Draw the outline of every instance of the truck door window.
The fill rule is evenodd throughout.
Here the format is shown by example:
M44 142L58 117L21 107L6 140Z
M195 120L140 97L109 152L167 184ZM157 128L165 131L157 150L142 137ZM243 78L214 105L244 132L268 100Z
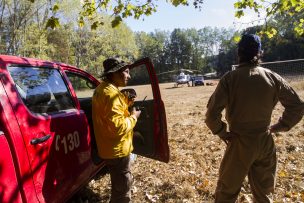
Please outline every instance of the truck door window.
M137 96L135 99L135 101L151 100L153 99L153 94L151 86L150 81L149 75L146 69L145 65L140 65L142 66L137 66L137 67L130 70L130 74L131 78L129 82L128 83L128 88L131 88L135 90L137 95Z
M62 110L73 109L75 108L70 94L63 80L61 75L57 69L40 67L23 67L9 66L8 69L14 81L17 90L24 103L32 113L53 113L58 112Z
M94 83L80 75L74 73L68 72L66 72L67 75L69 79L72 84L74 90L78 99L85 98L91 98L93 95L96 86Z

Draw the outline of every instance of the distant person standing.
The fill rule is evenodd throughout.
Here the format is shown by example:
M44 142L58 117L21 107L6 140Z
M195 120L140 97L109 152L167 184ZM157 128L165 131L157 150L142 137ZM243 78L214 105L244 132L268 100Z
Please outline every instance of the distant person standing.
M104 159L107 166L108 166L111 179L111 203L127 203L131 202L131 193L132 177L130 169L130 155L133 149L133 129L142 111L134 109L130 113L127 108L134 103L129 104L125 94L118 89L118 87L125 87L130 77L128 64L115 58L110 58L103 61L104 71L102 81L95 91L92 100L92 115L94 130L99 156Z
M227 143L227 147L219 169L219 176L215 193L215 203L231 203L236 201L243 182L247 175L253 195L254 201L259 203L272 202L272 195L274 191L276 166L277 161L275 144L271 133L284 131L288 131L302 119L304 110L304 103L286 81L279 75L267 69L260 67L259 63L262 52L260 39L257 35L249 34L244 34L238 45L238 50L239 64L236 70L226 73L221 79L216 89L210 98L207 107L206 118L205 122L212 132L218 136ZM283 105L284 111L281 117L275 125L270 126L272 112L278 101ZM222 111L226 109L226 119L230 130L222 119Z

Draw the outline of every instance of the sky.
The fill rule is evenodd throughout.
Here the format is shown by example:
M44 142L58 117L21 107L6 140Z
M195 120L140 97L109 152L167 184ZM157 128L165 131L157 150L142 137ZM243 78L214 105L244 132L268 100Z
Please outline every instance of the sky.
M175 7L164 0L158 0L157 3L159 5L156 13L154 13L150 16L144 16L144 19L136 20L132 18L124 19L124 21L133 31L137 31L152 32L156 30L172 31L176 28L184 28L182 29L193 28L200 29L207 26L222 28L233 28L239 30L249 26L249 25L243 24L257 19L256 15L251 11L247 11L246 15L240 19L236 19L234 16L235 9L234 8L234 3L238 0L204 0L201 10L195 9L193 5L185 6L181 6Z

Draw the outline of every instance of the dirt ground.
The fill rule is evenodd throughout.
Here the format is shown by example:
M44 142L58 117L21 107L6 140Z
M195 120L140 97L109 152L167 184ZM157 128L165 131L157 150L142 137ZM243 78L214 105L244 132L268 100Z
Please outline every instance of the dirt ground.
M214 192L218 175L218 170L226 145L216 136L212 135L204 122L207 101L217 85L190 87L186 86L175 88L173 83L160 84L162 97L165 104L167 118L170 152L170 163L164 163L138 156L132 167L134 178L132 193L133 202L138 203L148 202L185 203L191 203L212 202L214 199ZM304 118L302 121L290 131L285 133L279 133L274 136L277 147L278 165L276 189L274 198L275 202L304 202ZM109 174L91 181L80 193L82 199L86 199L86 202L108 202L110 193L110 185ZM252 197L247 180L245 180L238 201L241 202L252 202ZM297 82L292 84L302 99L304 99L304 82ZM282 113L282 107L277 104L273 116L273 124Z

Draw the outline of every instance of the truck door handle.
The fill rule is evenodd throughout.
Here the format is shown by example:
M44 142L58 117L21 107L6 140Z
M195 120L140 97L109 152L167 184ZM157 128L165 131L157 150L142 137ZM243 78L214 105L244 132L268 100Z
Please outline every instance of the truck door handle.
M48 140L51 136L52 135L48 135L44 136L40 138L36 138L31 140L30 143L33 145L39 144L44 142Z

